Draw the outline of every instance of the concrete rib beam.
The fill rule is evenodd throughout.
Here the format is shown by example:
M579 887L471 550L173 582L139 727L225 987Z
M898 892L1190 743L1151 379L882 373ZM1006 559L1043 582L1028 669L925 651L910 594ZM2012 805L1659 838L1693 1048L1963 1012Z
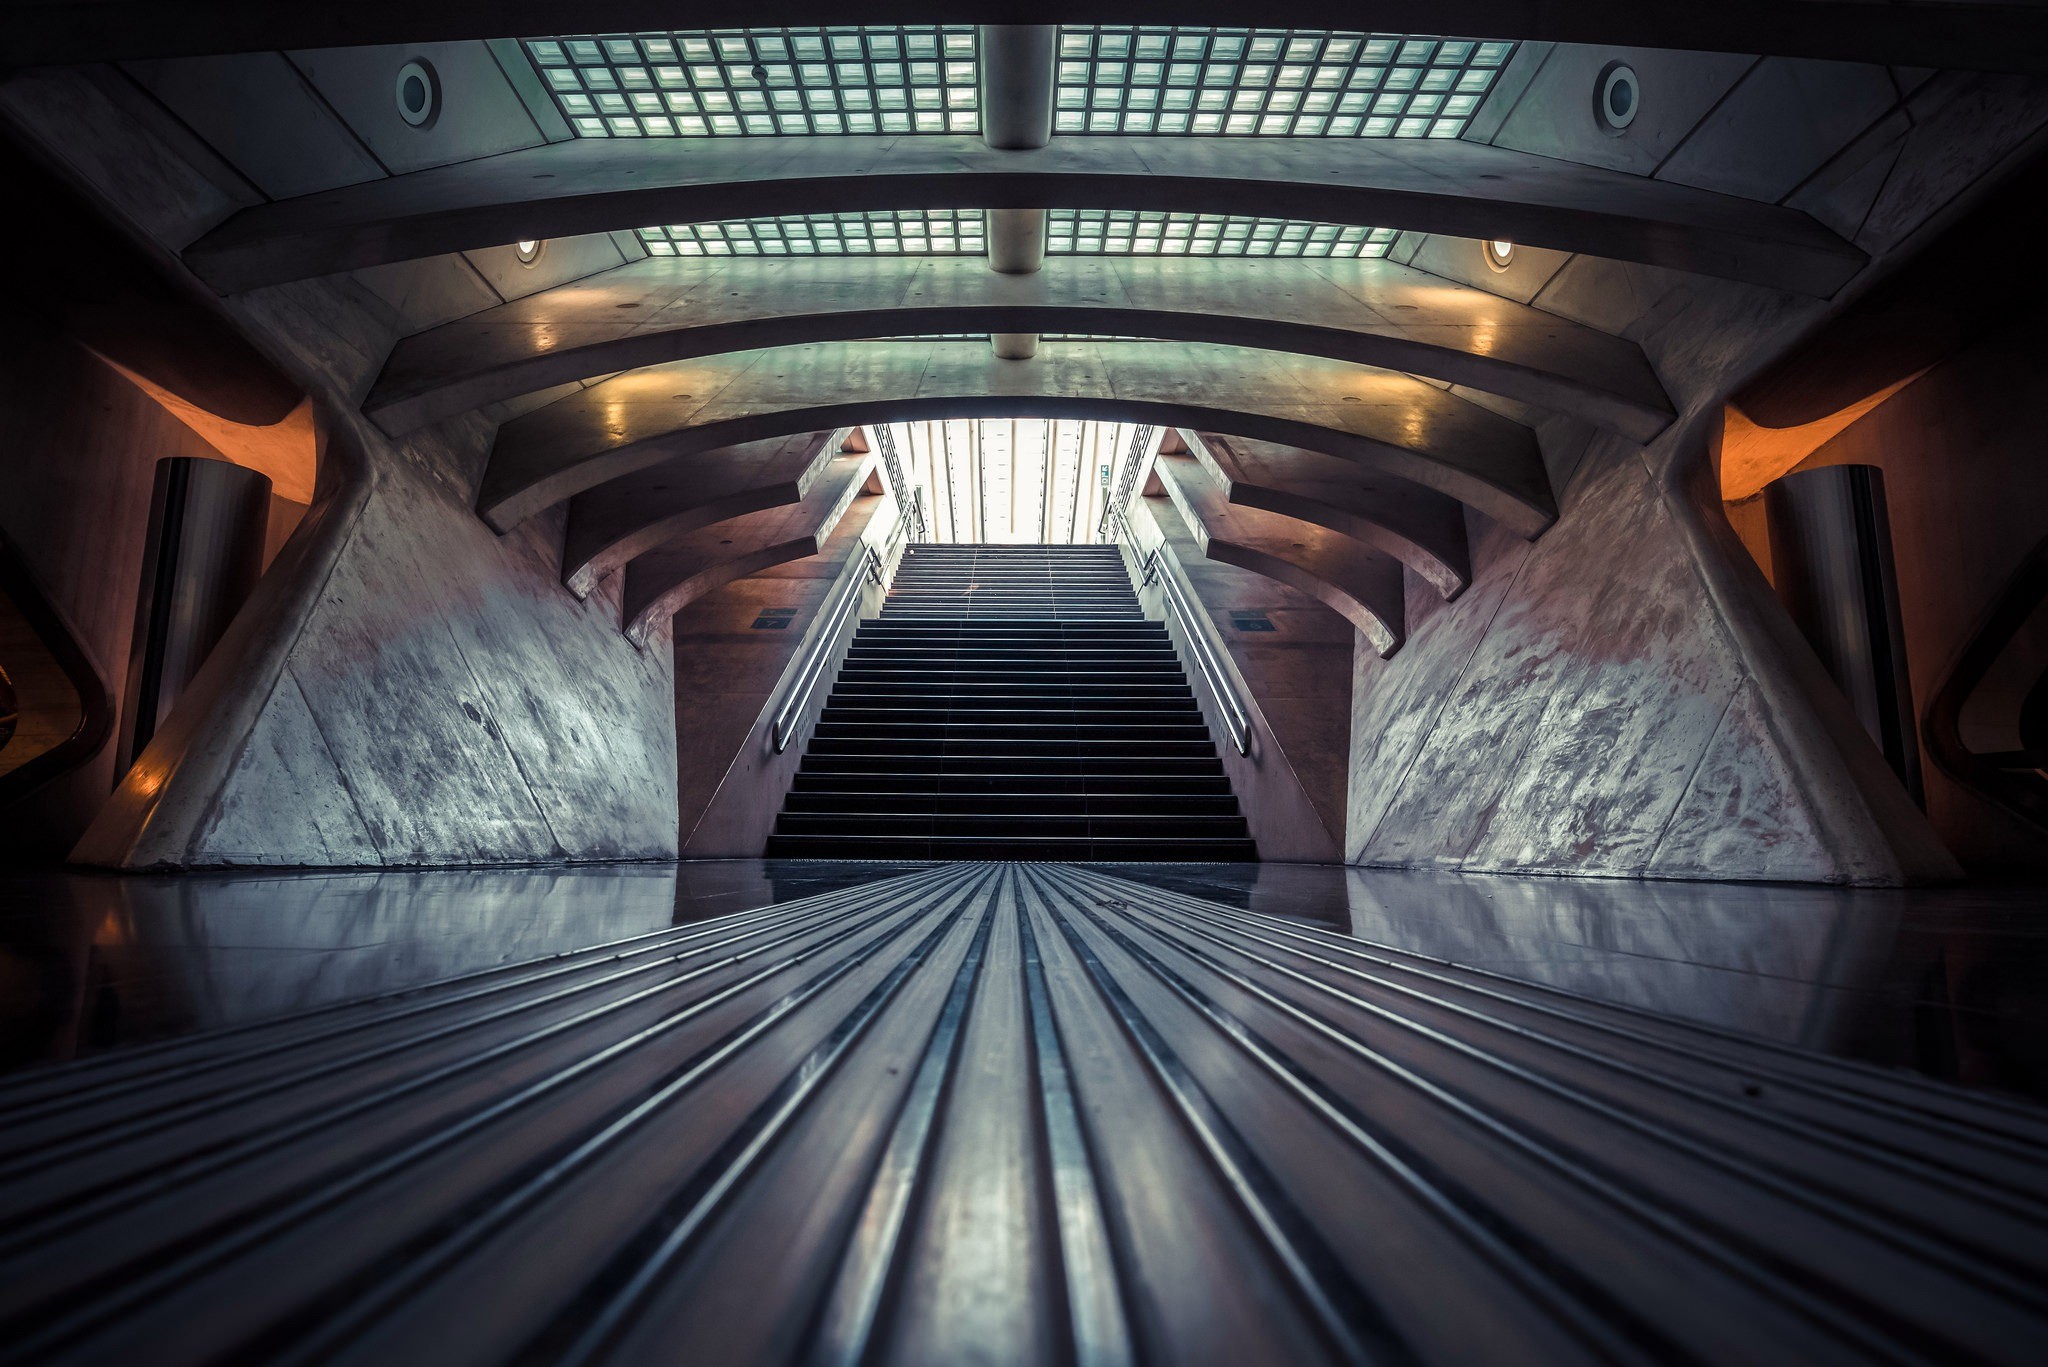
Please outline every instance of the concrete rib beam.
M1109 137L1067 136L1037 150L999 151L968 135L693 139L685 157L666 139L589 139L556 143L245 208L188 246L184 259L202 279L227 292L522 239L761 216L905 208L1121 208L1255 214L1518 242L1702 273L1813 295L1830 295L1866 264L1864 253L1800 211L1609 170L1459 140Z
M771 566L815 555L858 496L878 457L870 453L836 456L799 504L732 517L669 539L629 560L625 569L623 612L628 633L642 640L654 625L714 588Z
M1902 4L1895 0L1725 0L1709 5L1655 5L1612 0L1374 0L1370 22L1383 32L1479 35L1495 38L1756 54L1987 71L2048 72L2048 12L2011 0L1952 0L1931 4ZM404 44L558 34L565 26L561 0L365 0L345 6L280 5L274 0L210 0L202 5L164 0L70 2L14 5L9 16L10 61L24 67L309 48ZM898 0L853 11L829 0L694 0L687 14L691 26L711 29L868 23L974 22L1028 17L1054 22L1241 26L1249 21L1276 28L1357 30L1362 16L1356 0L1281 0L1261 5L1251 21L1241 0L1142 0L1106 7L1098 0L978 0ZM581 0L574 12L577 33L619 33L668 29L678 22L674 0Z
M636 556L688 531L749 513L800 503L836 455L832 432L811 432L709 452L694 462L687 479L658 468L609 483L571 502L562 562L564 582L580 596L588 594L598 581Z
M1462 505L1438 493L1398 480L1379 478L1353 464L1312 451L1212 433L1184 433L1190 453L1232 505L1279 514L1350 537L1400 560L1450 600L1470 584L1470 555Z
M480 513L503 531L542 509L607 481L669 461L680 470L705 450L794 433L872 422L947 417L1096 417L1216 431L1323 451L1459 498L1525 536L1536 536L1555 518L1555 505L1532 431L1469 401L1407 376L1334 362L1291 358L1242 348L1154 342L1063 343L1028 362L998 362L977 342L898 340L780 348L630 371L509 422L500 428L478 498Z
M773 260L654 258L504 304L406 338L397 345L365 404L367 413L394 435L465 410L601 375L731 350L890 336L1015 330L1100 334L1240 345L1401 370L1580 418L1638 441L1649 441L1672 422L1671 404L1636 343L1388 260L1280 260L1059 257L1030 279L995 276L970 257Z
M1234 507L1194 456L1161 455L1154 465L1168 496L1208 558L1257 573L1311 595L1349 620L1383 659L1394 654L1405 640L1405 609L1400 561L1347 536L1261 510Z

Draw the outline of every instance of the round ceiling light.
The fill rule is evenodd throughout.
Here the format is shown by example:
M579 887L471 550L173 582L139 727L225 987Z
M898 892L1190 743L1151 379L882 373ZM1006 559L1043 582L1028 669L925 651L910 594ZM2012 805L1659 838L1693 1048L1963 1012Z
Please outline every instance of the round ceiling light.
M432 64L422 59L411 59L399 68L395 84L395 97L398 111L405 122L414 128L425 129L432 127L441 109L442 93L438 76Z
M1490 239L1483 242L1483 254L1488 265L1494 272L1505 272L1513 261L1515 250L1514 243L1503 240Z
M537 263L544 251L546 244L545 240L522 240L515 243L515 253L521 264L531 267Z
M1596 84L1595 99L1596 121L1603 130L1615 136L1624 132L1635 120L1641 104L1640 80L1633 68L1626 63L1617 61L1604 67Z

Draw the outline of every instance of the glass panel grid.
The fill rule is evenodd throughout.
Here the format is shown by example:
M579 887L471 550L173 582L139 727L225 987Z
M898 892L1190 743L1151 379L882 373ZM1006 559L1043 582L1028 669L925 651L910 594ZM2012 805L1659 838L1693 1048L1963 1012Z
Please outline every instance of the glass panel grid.
M1512 42L1315 30L1108 26L1062 26L1057 71L1055 130L1063 133L1164 135L1455 138L1462 132L1516 47Z
M938 209L804 215L695 224L655 226L637 230L643 246L654 256L725 256L982 255L985 245L982 211Z
M1384 258L1397 236L1397 230L1270 218L1153 211L1057 209L1049 212L1047 250L1050 255L1174 255L1299 258L1303 257Z
M979 133L976 31L970 24L656 32L526 39L525 48L564 116L581 137L673 137L770 136L878 133Z

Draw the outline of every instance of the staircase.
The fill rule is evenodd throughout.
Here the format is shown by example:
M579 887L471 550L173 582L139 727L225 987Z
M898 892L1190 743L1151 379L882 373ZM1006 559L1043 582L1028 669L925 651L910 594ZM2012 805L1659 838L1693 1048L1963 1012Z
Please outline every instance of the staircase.
M926 545L907 549L881 615L859 628L766 851L770 857L983 860L1237 861L1257 858L1253 843L1163 624L1144 619L1118 551L1109 547Z

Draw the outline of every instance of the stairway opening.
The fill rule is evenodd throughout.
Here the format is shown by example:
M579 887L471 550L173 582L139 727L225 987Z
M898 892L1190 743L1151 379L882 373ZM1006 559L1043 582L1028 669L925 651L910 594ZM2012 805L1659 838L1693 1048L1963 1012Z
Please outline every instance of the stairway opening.
M1164 624L1146 620L1118 550L1108 546L916 545L906 550L880 616L860 627L810 742L767 850L769 857L1149 861L1234 861L1256 859L1255 846Z

